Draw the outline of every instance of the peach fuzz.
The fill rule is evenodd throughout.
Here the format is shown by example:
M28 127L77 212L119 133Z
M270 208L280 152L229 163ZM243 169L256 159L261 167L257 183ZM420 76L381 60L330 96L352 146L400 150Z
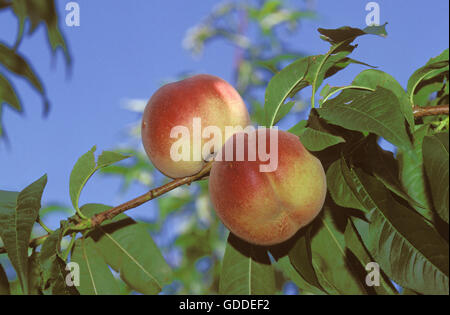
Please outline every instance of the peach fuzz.
M148 156L156 168L166 175L172 178L179 178L196 174L201 170L205 163L203 160L193 160L193 118L200 118L202 129L208 126L218 126L225 136L225 126L240 126L244 128L250 123L247 109L240 95L230 84L218 77L205 74L201 74L176 82L164 85L153 94L145 108L142 121L141 130L143 145ZM178 139L170 137L172 128L183 125L189 129L191 138L189 143L191 159L178 161L174 161L170 154L171 147ZM213 137L208 138L201 138L201 147ZM223 135L219 149L226 140Z
M248 154L255 146L248 145L251 133L244 134L244 161L226 161L222 152L228 146L235 146L237 134L231 136L218 154L224 161L213 161L209 182L209 189L212 202L217 214L226 227L234 234L250 243L261 245L273 245L288 240L301 228L310 223L320 212L324 203L327 189L325 173L320 161L305 149L297 136L284 131L275 131L278 135L278 166L274 172L260 172L260 165L268 162L262 162L256 153L256 161L248 160ZM268 153L270 137L268 129L257 129L254 133L267 132L266 149ZM261 145L257 141L256 150Z

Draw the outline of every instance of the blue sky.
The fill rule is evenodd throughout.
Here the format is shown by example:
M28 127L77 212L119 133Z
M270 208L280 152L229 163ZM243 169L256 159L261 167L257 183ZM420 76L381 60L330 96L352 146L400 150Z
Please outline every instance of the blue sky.
M71 76L67 77L63 56L60 52L53 60L42 26L32 37L26 37L19 50L29 58L43 82L52 105L48 118L42 119L42 106L40 96L24 81L15 78L14 82L25 109L25 115L18 115L7 108L3 119L11 144L10 150L0 143L0 189L20 190L47 172L49 179L43 199L44 203L56 201L70 205L68 189L70 171L79 156L95 145L101 150L110 150L127 141L126 128L137 119L136 114L123 109L125 99L148 99L164 80L176 77L182 71L210 73L231 80L234 47L217 40L208 45L202 58L194 59L181 45L187 29L201 21L219 1L152 0L116 1L99 0L95 1L78 0L81 10L81 26L73 28L63 25L64 19L60 21L74 61ZM388 22L388 38L365 36L358 40L359 46L351 57L376 66L394 76L404 87L414 70L449 46L448 16L449 2L444 0L416 1L387 1L379 1L381 22ZM319 16L318 20L304 22L299 31L291 40L290 46L310 54L325 53L329 46L318 38L317 27L332 28L347 25L364 28L367 1L328 1L318 0L315 5ZM81 197L81 202L97 202L116 205L144 192L145 187L135 186L125 194L117 194L121 182L117 178L95 176L88 184ZM0 13L0 39L11 45L16 35L17 25L11 13ZM352 66L332 78L330 84L342 85L350 82L363 67ZM66 0L58 0L58 11L64 18ZM143 206L130 212L142 211Z

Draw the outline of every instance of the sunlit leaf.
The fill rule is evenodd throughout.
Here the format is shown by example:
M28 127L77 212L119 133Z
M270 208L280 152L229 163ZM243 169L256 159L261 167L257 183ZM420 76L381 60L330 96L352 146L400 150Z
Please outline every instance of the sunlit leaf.
M98 250L107 264L120 273L120 277L132 288L137 291L146 294L156 294L160 292L164 285L169 283L171 276L171 271L163 257L159 249L149 234L145 225L137 223L126 215L122 214L117 216L113 219L105 222L95 230L88 235L93 239ZM99 212L104 211L110 208L109 206L94 204L86 204L81 209L82 213L90 217Z
M120 161L129 157L115 152L105 151L99 156L97 164L96 164L94 153L96 149L95 145L92 149L80 157L74 166L71 173L70 178L69 188L72 204L75 209L79 210L79 198L82 190L89 179L95 172L99 169Z
M399 100L391 91L378 86L375 92L352 90L345 90L338 96L325 102L321 108L317 110L321 117L331 123L350 130L365 132L371 132L376 134L407 151L412 150L412 145L405 127L405 120L400 108Z
M388 89L396 95L400 109L408 123L411 127L414 126L414 118L411 104L409 103L408 96L406 92L397 80L395 80L391 75L379 70L370 69L363 71L357 75L351 85L361 86L369 88L375 89L379 86Z
M87 295L116 295L120 293L120 290L117 281L112 274L108 266L103 259L95 245L94 241L90 238L83 238L76 241L73 250L71 257L71 262L75 262L78 263L80 272L80 284L77 288L80 294Z

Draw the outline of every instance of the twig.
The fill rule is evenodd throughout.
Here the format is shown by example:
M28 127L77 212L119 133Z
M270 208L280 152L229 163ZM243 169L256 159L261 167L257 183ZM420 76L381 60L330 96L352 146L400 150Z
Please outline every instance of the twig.
M162 186L153 189L138 197L113 208L107 210L103 212L96 214L92 218L82 221L76 225L67 227L64 234L65 235L71 234L75 231L81 231L94 228L107 220L111 219L120 214L130 209L137 207L174 189L185 184L188 185L195 181L201 180L208 176L212 166L212 160L204 166L200 172L194 175L182 178L176 179ZM48 234L36 238L30 241L29 247L35 248L43 243L50 234ZM0 254L6 253L6 247L0 247Z
M137 207L174 189L178 187L186 184L188 185L195 181L200 180L208 176L213 163L212 161L207 163L200 172L194 175L182 178L176 179L162 186L155 188L136 198L110 209L95 215L90 219L81 221L79 224L69 228L65 234L66 235L74 231L81 231L96 227L105 221L111 219L120 214L126 211ZM415 106L413 108L413 113L415 118L427 116L449 114L449 104L443 105L423 107ZM30 247L34 248L43 243L50 234L48 234L34 239L30 241ZM6 253L6 247L0 247L0 254Z
M168 192L178 187L186 184L190 184L195 181L202 179L207 176L208 176L212 165L212 161L207 163L204 168L198 173L194 175L174 180L162 186L155 188L140 196L127 202L115 207L108 210L95 215L91 219L91 227L95 227L101 224L103 221L114 218L116 216L128 210L136 207L151 200Z
M443 115L448 115L449 113L449 105L447 104L445 105L429 106L425 107L415 106L413 108L413 113L416 118L428 116Z

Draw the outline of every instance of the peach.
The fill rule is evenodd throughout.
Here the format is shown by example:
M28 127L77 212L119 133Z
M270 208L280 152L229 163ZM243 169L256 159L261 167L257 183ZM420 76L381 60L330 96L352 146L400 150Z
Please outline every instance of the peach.
M150 99L144 111L141 131L143 145L148 156L156 168L166 175L172 178L179 178L196 174L201 170L205 163L203 156L199 150L203 150L204 145L214 137L214 135L203 137L203 130L208 126L215 126L221 131L217 152L226 140L225 126L235 127L240 126L244 128L249 124L249 116L246 106L238 92L227 82L216 76L203 74L193 76L189 78L162 86ZM188 159L174 159L171 153L174 144L180 144L180 140L188 149ZM201 122L201 128L202 138L199 147L195 145L194 117ZM189 138L176 137L176 134L171 134L176 126L185 126L189 132Z
M271 129L259 129L248 133L238 133L229 138L213 163L210 175L209 184L210 197L217 214L226 227L234 234L250 243L261 245L272 245L288 240L301 228L310 223L320 212L324 204L326 193L326 178L321 162L304 148L298 137L288 132ZM271 172L262 172L260 166L269 162L263 162L259 154L255 154L257 159L251 159L249 153L253 150L258 151L264 141L255 141L261 133L266 133L266 151L270 146L270 141L278 141L278 152L270 152L272 158L278 158L277 168ZM244 158L239 161L236 157L236 141L240 135L244 139ZM233 148L233 161L226 161L225 149ZM270 133L275 134L274 138L269 137Z

